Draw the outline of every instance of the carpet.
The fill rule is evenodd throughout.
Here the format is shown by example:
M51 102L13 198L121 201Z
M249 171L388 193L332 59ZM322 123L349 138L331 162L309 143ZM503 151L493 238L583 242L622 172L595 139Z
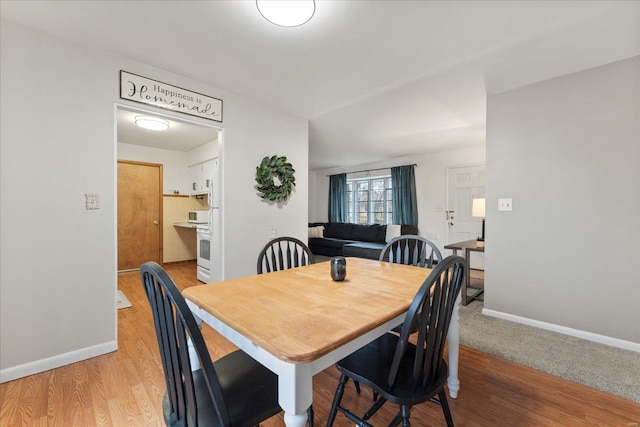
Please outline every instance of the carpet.
M121 290L118 290L117 299L117 308L120 309L131 307L132 305L130 302Z
M636 402L640 403L640 353L622 349L558 333L487 316L482 314L483 302L474 301L466 306L460 306L460 344L523 365Z

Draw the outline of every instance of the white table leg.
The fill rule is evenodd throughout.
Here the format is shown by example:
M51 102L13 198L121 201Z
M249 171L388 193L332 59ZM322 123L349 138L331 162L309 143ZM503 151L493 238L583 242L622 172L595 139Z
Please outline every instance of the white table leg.
M307 409L311 406L312 400L312 375L310 366L305 364L288 364L285 368L279 371L278 376L278 395L279 403L284 412L284 422L287 427L301 427L305 426L307 419Z
M188 340L188 349L191 366L191 371L196 371L201 368L200 361L195 351L195 347L194 346L191 337ZM194 318L200 330L202 326L202 320L198 316L194 314Z
M459 348L459 336L460 332L459 317L459 308L462 296L458 295L454 307L448 333L448 345L449 367L449 372L448 385L450 397L454 399L457 398L458 392L460 388L460 382L458 378Z
M301 427L305 426L307 420L307 416L305 412L301 414L293 414L286 412L284 414L284 422L287 427Z

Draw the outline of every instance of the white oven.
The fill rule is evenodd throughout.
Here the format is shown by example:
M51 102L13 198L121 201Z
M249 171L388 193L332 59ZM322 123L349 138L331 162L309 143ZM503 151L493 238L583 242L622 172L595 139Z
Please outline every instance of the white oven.
M220 213L217 194L219 187L217 183L218 172L217 167L217 159L215 159L211 182L208 187L207 202L209 206L209 210L205 211L194 211L190 212L189 217L190 222L196 222L199 224L197 230L197 279L205 283L211 283L222 280L222 261L220 235L219 229L220 225L219 218Z
M211 283L211 274L213 265L212 260L213 251L212 236L208 229L198 228L197 231L197 279L205 283Z

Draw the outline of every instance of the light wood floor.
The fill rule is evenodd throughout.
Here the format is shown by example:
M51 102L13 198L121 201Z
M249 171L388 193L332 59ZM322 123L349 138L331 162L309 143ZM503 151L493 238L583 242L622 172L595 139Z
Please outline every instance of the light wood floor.
M160 407L165 385L150 310L137 272L119 275L119 286L134 306L118 311L118 351L113 353L0 385L0 426L159 426L164 424ZM454 422L459 426L640 426L640 405L461 346L459 375L462 385L458 399L449 401ZM337 370L331 368L314 377L314 406L317 426L324 425L337 382ZM440 408L432 403L412 408L412 423L416 426L444 426L445 422ZM167 265L167 270L181 288L197 284L194 263ZM205 325L202 329L214 359L233 349L232 345ZM370 403L372 394L365 389L359 397L350 384L343 400L345 406L355 408L356 413L363 413ZM393 405L387 404L371 420L375 426L387 425L392 416ZM262 424L267 427L284 426L281 413ZM352 426L345 417L338 413L335 426Z

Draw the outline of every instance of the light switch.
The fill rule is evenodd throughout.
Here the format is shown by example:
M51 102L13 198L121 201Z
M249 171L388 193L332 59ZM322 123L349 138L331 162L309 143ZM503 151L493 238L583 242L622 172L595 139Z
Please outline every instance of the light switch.
M513 206L512 199L510 198L508 199L498 199L498 211L512 211Z

